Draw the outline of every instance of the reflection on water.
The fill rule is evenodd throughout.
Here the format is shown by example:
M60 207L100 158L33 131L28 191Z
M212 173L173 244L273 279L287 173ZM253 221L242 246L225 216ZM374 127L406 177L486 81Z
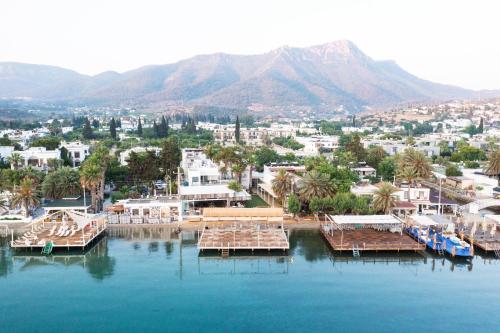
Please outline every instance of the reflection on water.
M430 252L420 253L362 253L361 258L354 258L349 252L339 253L332 252L317 230L292 230L290 234L290 250L283 254L281 252L268 254L267 252L256 253L248 252L240 252L227 258L222 258L216 253L198 255L196 248L196 232L185 231L181 233L170 227L157 226L159 227L134 227L112 228L107 231L107 236L102 238L91 248L84 253L55 251L52 255L44 256L34 252L19 252L12 253L8 246L7 239L0 239L0 278L13 273L14 269L22 272L38 267L56 265L81 267L89 273L92 278L101 281L112 276L115 272L117 260L110 252L110 244L115 240L127 241L134 252L146 251L150 255L162 255L166 258L177 258L178 271L181 278L183 273L183 249L189 253L189 260L192 260L193 253L196 253L197 261L197 271L200 275L207 274L288 274L291 264L293 267L294 257L299 257L308 262L330 261L336 272L340 272L348 265L382 265L427 266L432 272L446 270L453 272L457 269L462 270L473 271L474 262L484 265L500 264L494 256L479 253L472 259L467 260L442 257Z

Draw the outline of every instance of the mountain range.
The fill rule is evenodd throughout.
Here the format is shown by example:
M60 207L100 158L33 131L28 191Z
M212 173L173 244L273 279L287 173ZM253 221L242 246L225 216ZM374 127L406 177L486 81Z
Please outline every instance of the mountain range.
M404 70L393 61L377 61L364 54L353 42L341 40L325 44L304 48L282 47L260 55L233 55L221 53L197 56L171 64L161 65L149 65L122 73L109 71L93 76L85 75L59 67L8 62L0 62L0 98L16 98L25 97L37 100L58 101L75 101L87 103L110 104L133 102L138 103L177 103L235 108L245 108L255 105L289 107L336 108L340 106L356 110L369 106L383 106L401 103L473 98L477 96L477 92L459 87L431 82L417 77ZM500 95L500 91L489 91L490 95Z

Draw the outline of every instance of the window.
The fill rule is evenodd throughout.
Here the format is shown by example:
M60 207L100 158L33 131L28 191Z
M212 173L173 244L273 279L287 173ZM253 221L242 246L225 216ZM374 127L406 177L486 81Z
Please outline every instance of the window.
M74 155L75 158L80 158L80 152L75 152Z
M404 194L404 199L408 199L408 195L409 191L405 191Z
M418 194L418 199L424 199L424 191L419 191Z
M192 177L192 183L196 183L199 182L199 177Z

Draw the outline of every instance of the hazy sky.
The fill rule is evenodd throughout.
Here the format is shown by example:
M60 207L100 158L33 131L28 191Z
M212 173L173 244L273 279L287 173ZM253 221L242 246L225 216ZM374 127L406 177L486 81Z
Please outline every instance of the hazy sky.
M423 78L439 82L454 84L469 88L500 88L500 27L499 22L500 0L400 0L388 1L325 0L283 1L261 0L181 0L177 1L127 0L1 0L0 5L0 61L14 61L62 66L87 74L94 74L107 70L123 71L144 65L169 63L198 54L221 52L244 54L262 53L283 45L296 46L308 46L341 39L350 39L367 54L377 60L392 59L408 71Z

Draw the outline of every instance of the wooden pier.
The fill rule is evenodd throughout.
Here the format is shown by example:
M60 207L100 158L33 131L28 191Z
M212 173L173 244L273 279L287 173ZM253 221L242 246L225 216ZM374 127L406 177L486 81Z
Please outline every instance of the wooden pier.
M26 232L14 241L14 234L12 231L10 246L15 249L43 249L48 243L52 243L52 249L60 248L65 249L79 248L84 249L91 244L105 232L107 227L107 221L105 215L86 214L75 212L63 212L68 215L66 217L56 213L42 217L31 224L31 231Z
M425 250L425 245L417 242L409 236L405 234L393 233L385 231L379 231L371 229L349 230L344 231L336 230L332 232L328 232L323 228L321 228L321 232L326 240L334 251L352 251L354 247L361 251L421 251Z
M420 244L407 235L402 232L403 225L402 221L391 215L369 215L365 216L326 216L326 223L321 225L320 229L323 236L334 251L352 251L354 256L359 256L360 251L421 251L425 250L425 244Z
M281 224L239 223L230 223L228 224L219 224L215 226L211 226L205 225L203 230L199 231L198 246L198 250L215 250L222 251L222 255L228 255L230 250L236 251L237 250L282 250L284 251L289 249L289 245L288 236Z

